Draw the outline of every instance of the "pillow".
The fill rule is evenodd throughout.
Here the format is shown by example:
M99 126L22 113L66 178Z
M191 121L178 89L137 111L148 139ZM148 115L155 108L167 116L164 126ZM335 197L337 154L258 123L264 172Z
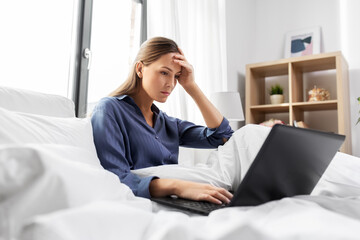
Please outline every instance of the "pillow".
M93 142L93 136L91 123L90 119L70 118L65 118L51 117L25 113L12 112L2 108L0 108L0 144L9 144L13 143L20 144L35 143L68 145L85 149L96 156L97 156L95 146ZM91 164L96 164L92 160Z
M42 93L35 92L27 90L12 88L4 87L0 87L0 107L13 111L23 112L49 116L60 117L75 117L74 104L70 99L60 96Z
M140 200L134 196L131 190L125 185L121 183L116 175L106 170L83 163L77 162L78 156L82 155L84 150L80 148L71 147L74 154L67 154L63 155L59 154L58 145L53 148L49 145L38 145L28 146L16 145L0 146L0 232L0 239L15 239L25 222L35 216L52 212L62 209L77 207L96 201L132 201L136 199ZM63 146L63 152L69 151L69 146ZM143 202L147 203L149 200L143 198Z

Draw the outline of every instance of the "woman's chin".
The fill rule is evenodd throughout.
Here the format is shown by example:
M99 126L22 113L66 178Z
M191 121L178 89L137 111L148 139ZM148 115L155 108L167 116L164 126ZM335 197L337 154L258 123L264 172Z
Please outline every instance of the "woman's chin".
M162 98L156 99L157 102L164 103L167 101L167 96L166 98Z
M170 95L166 95L164 94L160 96L159 96L155 99L154 100L161 103L165 103L167 100L169 96Z

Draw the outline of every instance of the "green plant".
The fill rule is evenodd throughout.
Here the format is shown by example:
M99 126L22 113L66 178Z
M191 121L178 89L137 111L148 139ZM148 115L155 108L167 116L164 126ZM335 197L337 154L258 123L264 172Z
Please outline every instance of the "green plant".
M360 116L357 121L356 126L360 121ZM360 97L357 98L359 105L360 103ZM360 115L360 111L359 109L359 113Z
M269 89L269 93L270 95L279 94L283 94L283 88L278 84L271 86L270 91Z

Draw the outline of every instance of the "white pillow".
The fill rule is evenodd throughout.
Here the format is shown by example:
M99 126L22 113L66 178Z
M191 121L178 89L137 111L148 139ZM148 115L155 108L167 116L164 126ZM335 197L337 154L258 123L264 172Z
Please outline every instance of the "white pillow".
M0 144L23 144L32 143L55 144L67 145L82 148L97 156L93 138L92 128L90 119L70 118L65 118L51 117L25 113L12 112L2 108L0 108ZM92 164L96 164L93 161Z
M21 89L5 87L0 87L0 107L13 111L29 113L58 117L75 117L74 104L71 100L62 96L55 95L42 93Z
M125 201L137 199L129 188L120 182L118 176L106 170L83 163L77 162L77 158L83 153L83 149L72 147L72 151L74 155L70 154L60 155L56 145L54 149L47 145L40 144L36 146L26 146L16 145L8 146L0 145L0 239L16 239L25 221L29 220L36 215L48 213L62 209L81 206L88 203L107 200L112 201ZM69 146L63 146L64 153L69 150Z

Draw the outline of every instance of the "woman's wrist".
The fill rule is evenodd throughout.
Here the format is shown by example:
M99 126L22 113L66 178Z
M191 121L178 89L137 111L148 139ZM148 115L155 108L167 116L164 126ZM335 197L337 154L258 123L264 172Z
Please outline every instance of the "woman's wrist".
M191 96L193 96L197 94L200 89L198 85L197 85L195 81L193 82L192 82L186 85L182 85L182 86L187 93Z
M168 196L174 194L175 194L177 187L176 180L172 179L154 179L150 182L149 189L150 195L153 197L161 197Z

